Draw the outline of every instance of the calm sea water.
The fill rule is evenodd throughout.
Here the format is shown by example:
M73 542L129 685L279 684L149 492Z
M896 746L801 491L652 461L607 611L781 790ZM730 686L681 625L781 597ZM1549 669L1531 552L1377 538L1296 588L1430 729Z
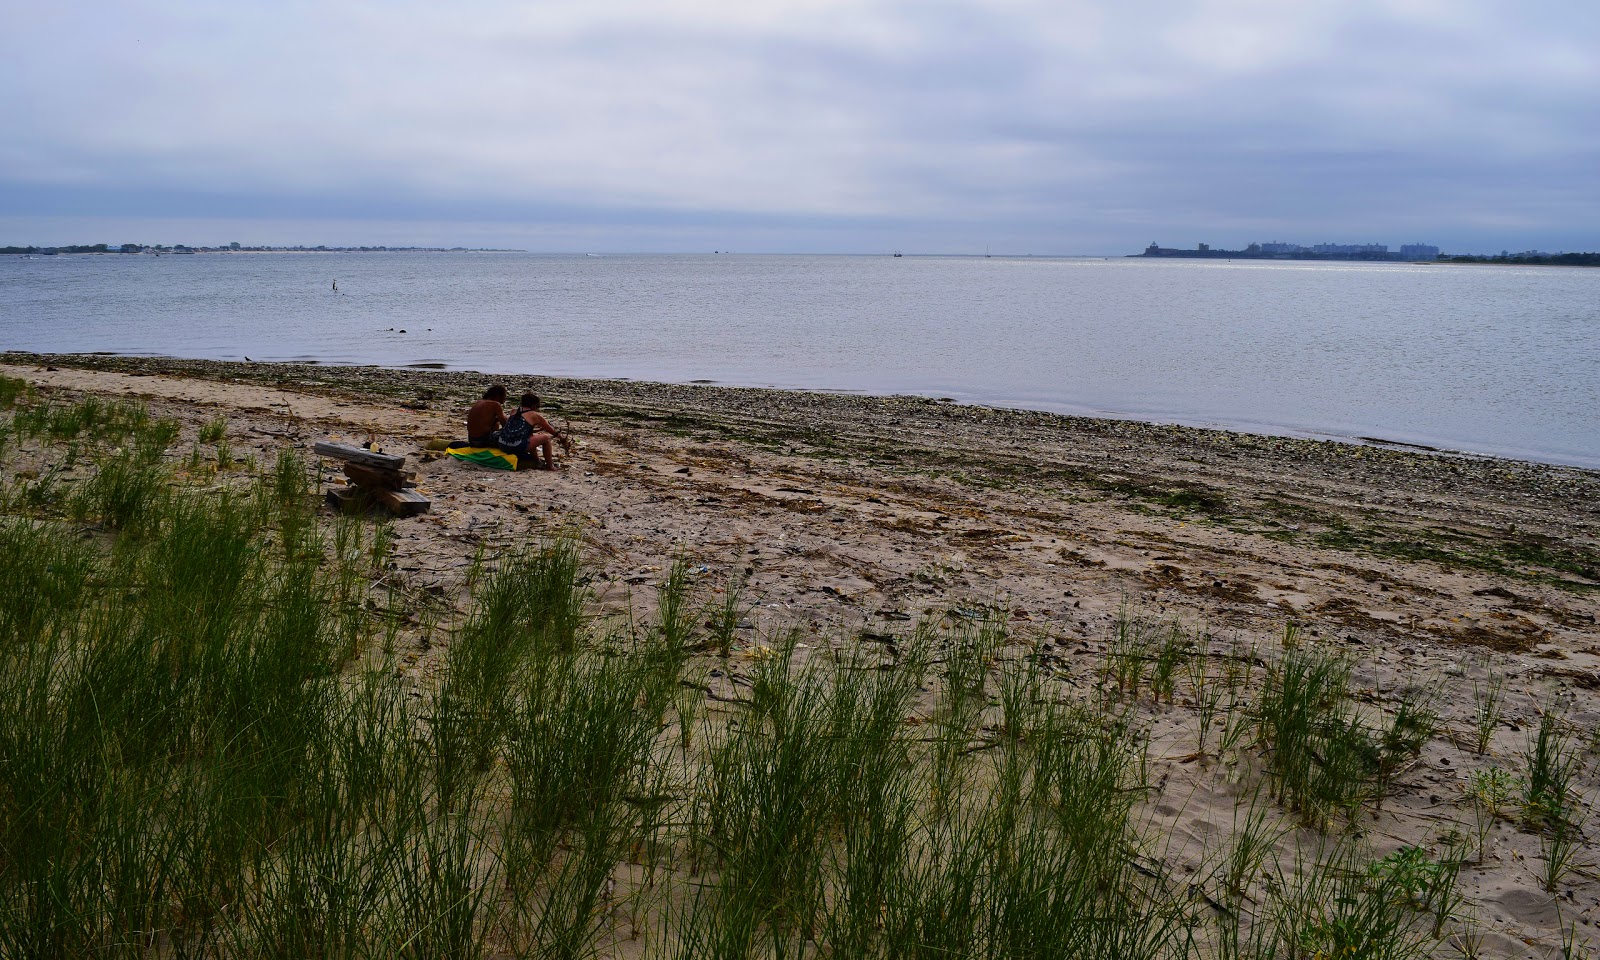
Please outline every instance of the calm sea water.
M1600 467L1600 270L1422 265L1053 259L781 256L551 256L516 254L193 255L189 256L68 256L40 259L0 258L0 348L58 352L104 351L206 358L435 365L464 369L944 396L960 401L1318 436L1382 438L1451 449Z

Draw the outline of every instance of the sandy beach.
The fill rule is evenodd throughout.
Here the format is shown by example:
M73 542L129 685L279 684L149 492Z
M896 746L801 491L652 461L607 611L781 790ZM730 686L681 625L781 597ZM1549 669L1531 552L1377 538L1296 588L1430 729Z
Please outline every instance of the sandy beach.
M1435 843L1448 830L1471 832L1467 788L1474 769L1518 767L1541 707L1558 702L1587 744L1600 714L1600 474L1579 469L1426 451L962 406L936 400L405 370L118 357L2 355L0 375L24 379L48 398L137 397L155 414L182 421L184 450L201 425L223 417L234 456L266 467L284 447L309 453L317 439L376 440L384 451L408 457L432 511L394 524L395 551L385 587L447 605L465 600L465 573L475 555L567 530L581 536L601 616L650 617L664 569L686 556L707 595L742 580L750 609L737 634L746 654L796 626L817 646L873 643L926 619L975 618L998 608L1012 625L1007 657L1035 657L1071 689L1092 690L1119 615L1204 633L1217 650L1274 650L1291 624L1307 642L1347 652L1356 662L1356 697L1378 713L1418 685L1436 691L1442 729L1402 777L1397 795L1359 824L1379 852ZM1461 873L1487 956L1554 956L1568 927L1593 942L1600 904L1599 847L1587 833L1577 865L1552 895L1538 881L1539 839L1508 820L1494 826L1492 854ZM1195 705L1181 696L1150 709L1153 795L1146 812L1173 840L1165 854L1181 861L1230 828L1243 779L1235 769L1178 752ZM465 409L490 381L541 393L549 416L579 441L557 472L493 473L440 456L438 441L458 438ZM1504 677L1504 712L1486 757L1470 748L1474 683ZM411 632L402 662L418 684L429 684L440 656ZM739 660L706 664L705 695L729 697L739 686ZM1580 784L1586 809L1598 798L1593 763ZM29 468L22 449L7 468Z

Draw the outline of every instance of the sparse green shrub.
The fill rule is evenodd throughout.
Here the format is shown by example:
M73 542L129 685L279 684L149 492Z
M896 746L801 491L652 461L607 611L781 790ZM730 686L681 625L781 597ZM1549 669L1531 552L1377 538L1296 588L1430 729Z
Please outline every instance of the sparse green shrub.
M725 659L730 656L735 633L748 610L743 600L745 582L743 576L734 571L730 570L720 601L711 611L711 639L719 656Z
M370 552L371 569L380 572L386 569L393 553L395 540L393 522L386 517L375 521Z
M1368 864L1355 844L1345 841L1328 850L1317 851L1297 864L1294 873L1280 875L1264 918L1258 922L1265 935L1256 947L1255 955L1318 958L1358 957L1369 960L1420 960L1428 955L1426 930L1416 919L1418 876L1395 869L1402 864Z
M693 627L690 599L691 580L690 573L691 565L688 558L680 554L674 557L668 569L667 578L658 586L657 609L657 628L664 642L665 650L688 652Z
M1576 861L1583 845L1582 818L1570 815L1548 825L1540 834L1540 843L1543 868L1540 873L1542 884L1546 892L1555 893L1558 887L1577 865Z
M292 450L286 449L279 452L268 482L257 488L266 501L262 506L262 516L276 518L280 542L286 557L313 549L321 550L320 545L313 547L314 516L305 461ZM337 601L342 604L349 599L350 589L349 578L341 567L341 581L346 584Z
M1367 781L1377 771L1377 752L1348 711L1346 692L1350 667L1344 660L1313 651L1290 650L1269 671L1256 713L1260 740L1269 752L1268 770L1276 789L1276 799L1319 822L1337 810L1351 808L1367 798Z
M46 511L65 501L65 491L58 482L65 465L59 463L51 466L41 474L30 477L19 475L20 489L14 500L25 508L41 512Z
M1107 676L1115 683L1118 693L1126 697L1136 696L1143 685L1148 666L1154 658L1148 625L1124 608L1119 610L1112 637L1107 645Z
M1514 781L1511 774L1499 768L1488 768L1474 771L1471 776L1468 789L1468 795L1473 808L1476 831L1478 862L1482 863L1486 857L1488 833L1497 819L1501 817L1510 799Z
M1284 832L1271 818L1261 793L1257 791L1251 794L1248 802L1236 805L1234 812L1234 829L1218 870L1224 902L1233 905L1228 913L1235 924L1241 915L1244 898Z
M1435 696L1432 691L1409 688L1401 692L1393 716L1388 725L1378 733L1379 747L1378 792L1379 798L1391 789L1395 778L1406 764L1420 755L1422 749L1436 734L1439 716L1433 705Z
M1413 846L1403 847L1369 866L1369 874L1384 888L1390 890L1403 904L1433 916L1432 936L1438 937L1445 922L1453 916L1461 901L1457 880L1464 861L1457 846L1447 844L1442 856L1435 860L1424 848Z
M1174 695L1178 668L1189 659L1193 644L1177 624L1173 624L1164 640L1156 651L1152 669L1151 688L1153 698L1158 704L1164 696L1170 704Z
M226 417L219 416L203 425L198 432L198 438L200 443L217 443L225 437L228 423Z
M506 695L527 671L542 672L556 655L570 653L576 648L588 591L580 581L581 564L576 542L571 538L560 538L509 553L475 593L474 609L451 646L447 660L450 681L439 691L435 727L450 783L461 785L459 764L469 763L478 768L487 764L507 713Z
M12 422L14 431L20 442L39 438L47 432L51 413L51 405L47 402L37 402L23 406L14 414Z
M102 460L94 477L83 486L75 496L78 512L95 515L106 526L114 529L139 527L154 518L153 511L157 501L167 490L166 472L135 457L117 456Z
M65 530L49 524L36 524L13 518L0 518L0 657L25 656L34 642L47 642L83 611L86 585L95 566L85 546Z
M1523 779L1522 816L1525 825L1539 832L1544 866L1541 878L1547 891L1553 892L1571 870L1581 845L1583 814L1576 800L1575 783L1582 771L1583 756L1552 705L1541 711L1539 726L1525 752L1526 771Z
M1207 748L1218 711L1227 692L1222 679L1211 670L1208 637L1201 632L1195 647L1185 661L1184 673L1190 687L1196 716L1196 752L1204 763L1207 756Z
M1278 800L1304 815L1309 823L1323 825L1335 814L1349 815L1368 800L1381 798L1406 760L1415 756L1434 733L1436 718L1426 698L1414 692L1403 695L1389 726L1373 731L1352 708L1347 694L1350 666L1346 660L1305 646L1287 650L1279 662L1270 669L1255 713L1260 744L1268 750L1268 770Z
M10 409L14 407L19 399L26 397L29 388L26 380L19 378L0 376L0 409Z
M1552 705L1541 711L1539 725L1525 752L1525 771L1523 779L1522 816L1525 824L1535 830L1549 830L1571 821L1573 784L1581 768L1582 758Z
M279 506L298 506L310 492L306 462L293 449L285 448L278 453L271 476L271 490L273 498Z
M1493 674L1487 681L1481 684L1474 679L1473 688L1475 710L1474 715L1474 739L1475 751L1479 757L1487 753L1495 731L1500 723L1502 706L1503 676Z
M86 431L102 440L116 438L116 423L106 403L91 395L75 404L54 405L49 408L45 431L51 438L58 441L73 439Z
M989 670L995 653L1004 643L1006 638L1005 621L1000 616L992 615L976 624L964 619L957 631L945 633L926 622L919 626L915 643L940 648L939 695L933 711L935 729L932 779L932 792L940 803L953 799L961 789L966 769L962 762L988 701Z
M165 453L177 440L180 428L178 421L168 418L163 418L152 422L135 433L135 445L138 459L144 463L153 463L160 460Z
M511 707L506 729L505 759L511 786L511 810L503 857L507 883L537 906L528 922L532 940L544 954L579 955L596 934L606 905L606 885L618 864L646 842L655 825L653 811L663 790L653 752L664 705L660 692L668 686L650 672L657 659L646 656L595 658L583 655L560 655L544 670L528 674L510 695Z

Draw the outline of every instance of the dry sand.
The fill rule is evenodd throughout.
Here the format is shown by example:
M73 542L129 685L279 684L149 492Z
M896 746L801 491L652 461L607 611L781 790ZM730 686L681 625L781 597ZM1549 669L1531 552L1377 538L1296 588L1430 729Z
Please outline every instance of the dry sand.
M664 569L676 555L689 556L708 596L733 577L745 577L752 611L740 636L748 647L791 625L816 633L815 644L866 642L924 617L966 617L1000 606L1013 623L1017 655L1039 656L1073 686L1092 686L1118 610L1207 630L1221 643L1272 646L1292 622L1312 641L1348 650L1358 661L1358 696L1379 710L1408 684L1436 685L1446 726L1380 813L1361 825L1381 853L1472 827L1464 795L1469 771L1492 764L1517 772L1540 705L1557 701L1584 736L1600 721L1600 474L1576 469L1410 450L960 406L940 401L453 373L115 357L7 356L0 374L26 379L47 394L137 397L185 423L184 448L201 423L224 416L233 451L268 466L279 450L327 438L368 440L417 463L419 489L433 499L432 513L397 523L392 585L408 595L458 602L471 556L565 528L582 533L603 610L647 616ZM1482 924L1486 956L1546 956L1561 944L1561 923L1592 940L1600 901L1599 846L1588 840L1577 868L1553 896L1540 889L1538 838L1504 822L1495 828L1490 858L1463 871L1462 884ZM580 438L576 452L555 472L490 472L429 453L428 441L457 437L465 408L492 378L546 395L550 415ZM1149 808L1180 858L1230 830L1241 776L1176 752L1193 713L1180 703L1155 709L1152 777L1164 787ZM1506 677L1506 716L1485 759L1468 750L1473 680ZM417 645L404 660L424 683L438 655ZM713 692L738 682L737 661L712 680ZM1585 810L1597 800L1595 773L1583 777Z

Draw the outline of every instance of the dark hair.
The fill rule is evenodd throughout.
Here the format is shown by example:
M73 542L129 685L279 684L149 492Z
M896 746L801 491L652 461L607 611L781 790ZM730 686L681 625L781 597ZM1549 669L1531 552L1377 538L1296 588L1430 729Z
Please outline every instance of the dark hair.
M526 392L521 396L520 406L527 409L540 410L540 398L535 394L531 392Z
M507 396L507 390L505 386L497 384L489 387L483 394L483 399L494 400L504 402Z

